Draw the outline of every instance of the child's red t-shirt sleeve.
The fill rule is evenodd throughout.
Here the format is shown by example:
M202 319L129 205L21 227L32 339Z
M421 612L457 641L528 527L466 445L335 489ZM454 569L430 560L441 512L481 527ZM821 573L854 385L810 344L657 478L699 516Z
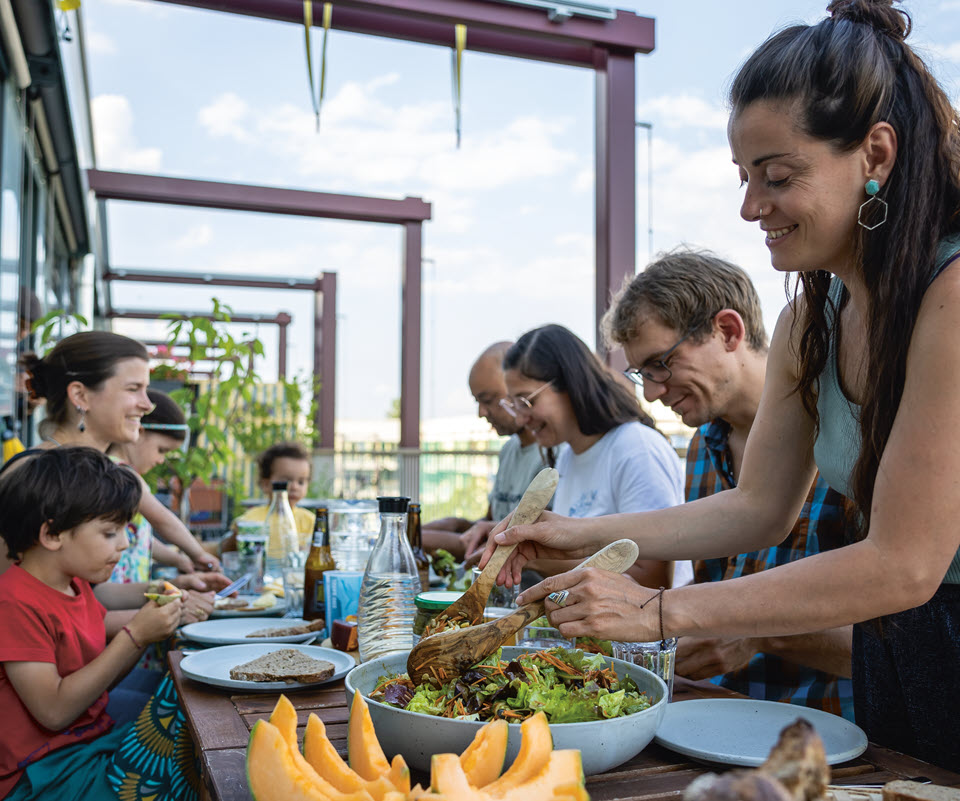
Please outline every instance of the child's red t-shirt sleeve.
M25 662L45 662L56 663L55 644L55 633L47 629L45 622L33 609L26 605L8 600L0 600L0 662L20 661Z

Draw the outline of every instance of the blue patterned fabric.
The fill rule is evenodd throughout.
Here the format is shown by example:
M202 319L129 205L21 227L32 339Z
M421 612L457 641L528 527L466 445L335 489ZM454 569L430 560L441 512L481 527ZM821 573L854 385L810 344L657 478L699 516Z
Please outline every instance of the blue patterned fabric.
M721 559L700 560L694 564L695 584L725 580L752 574L843 545L844 538L846 498L829 487L818 475L791 534L777 546ZM794 664L772 654L756 654L746 667L711 679L714 683L757 699L787 702L824 710L854 720L852 680ZM688 450L686 466L686 501L692 501L735 487L732 455L728 442L731 426L723 420L717 420L701 427L694 435Z

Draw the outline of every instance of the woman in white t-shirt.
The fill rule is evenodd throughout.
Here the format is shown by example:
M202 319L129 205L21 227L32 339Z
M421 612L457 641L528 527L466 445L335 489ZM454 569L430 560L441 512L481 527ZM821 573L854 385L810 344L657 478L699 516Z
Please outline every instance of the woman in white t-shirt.
M538 444L549 452L556 448L556 467L560 475L552 509L562 515L582 518L629 512L650 511L683 503L684 471L681 460L647 414L639 406L634 393L622 385L578 337L561 325L549 325L526 332L506 353L503 364L508 395L500 404L533 434ZM671 586L671 562L640 560L629 572L636 580L648 587ZM570 568L569 562L538 562L533 568L547 576Z

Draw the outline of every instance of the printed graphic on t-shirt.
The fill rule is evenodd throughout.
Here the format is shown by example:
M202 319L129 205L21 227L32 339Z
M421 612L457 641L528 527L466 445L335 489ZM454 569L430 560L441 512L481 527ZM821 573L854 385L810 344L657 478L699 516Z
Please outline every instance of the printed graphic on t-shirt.
M583 493L580 496L569 508L567 515L569 517L581 518L589 516L589 512L598 498L599 490L594 489Z
M494 490L491 494L490 502L493 508L496 508L500 505L511 510L517 507L522 497L522 493L515 494L502 491L503 490Z

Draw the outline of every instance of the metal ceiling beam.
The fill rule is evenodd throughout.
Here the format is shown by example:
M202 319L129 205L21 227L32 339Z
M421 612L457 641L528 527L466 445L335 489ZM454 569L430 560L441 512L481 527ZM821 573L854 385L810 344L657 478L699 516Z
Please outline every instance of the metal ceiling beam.
M468 25L467 50L539 60L592 68L595 48L619 50L649 54L655 47L655 20L618 9L614 19L608 20L575 16L561 21L552 21L545 10L476 0L336 0L331 25L336 30L395 38L448 47L454 44L454 23ZM155 0L160 2L303 24L303 0Z
M90 187L100 200L117 200L210 208L379 223L404 224L411 221L422 222L431 218L431 206L420 198L408 197L400 200L354 195L336 194L262 186L166 177L88 169L87 177Z
M213 273L187 274L173 271L153 271L116 267L110 267L103 275L103 281L122 281L144 283L182 284L212 286L230 286L228 287L304 290L317 292L322 291L323 279L286 278L268 279L256 278L249 275Z
M229 321L218 321L222 322L256 324L274 324L282 326L289 325L292 320L291 314L281 312L273 316L265 314L232 314ZM171 311L141 310L130 311L119 309L113 309L106 313L107 317L113 319L135 319L150 320L171 319ZM182 311L174 313L174 317L194 317L213 320L213 316L207 312L196 312Z

